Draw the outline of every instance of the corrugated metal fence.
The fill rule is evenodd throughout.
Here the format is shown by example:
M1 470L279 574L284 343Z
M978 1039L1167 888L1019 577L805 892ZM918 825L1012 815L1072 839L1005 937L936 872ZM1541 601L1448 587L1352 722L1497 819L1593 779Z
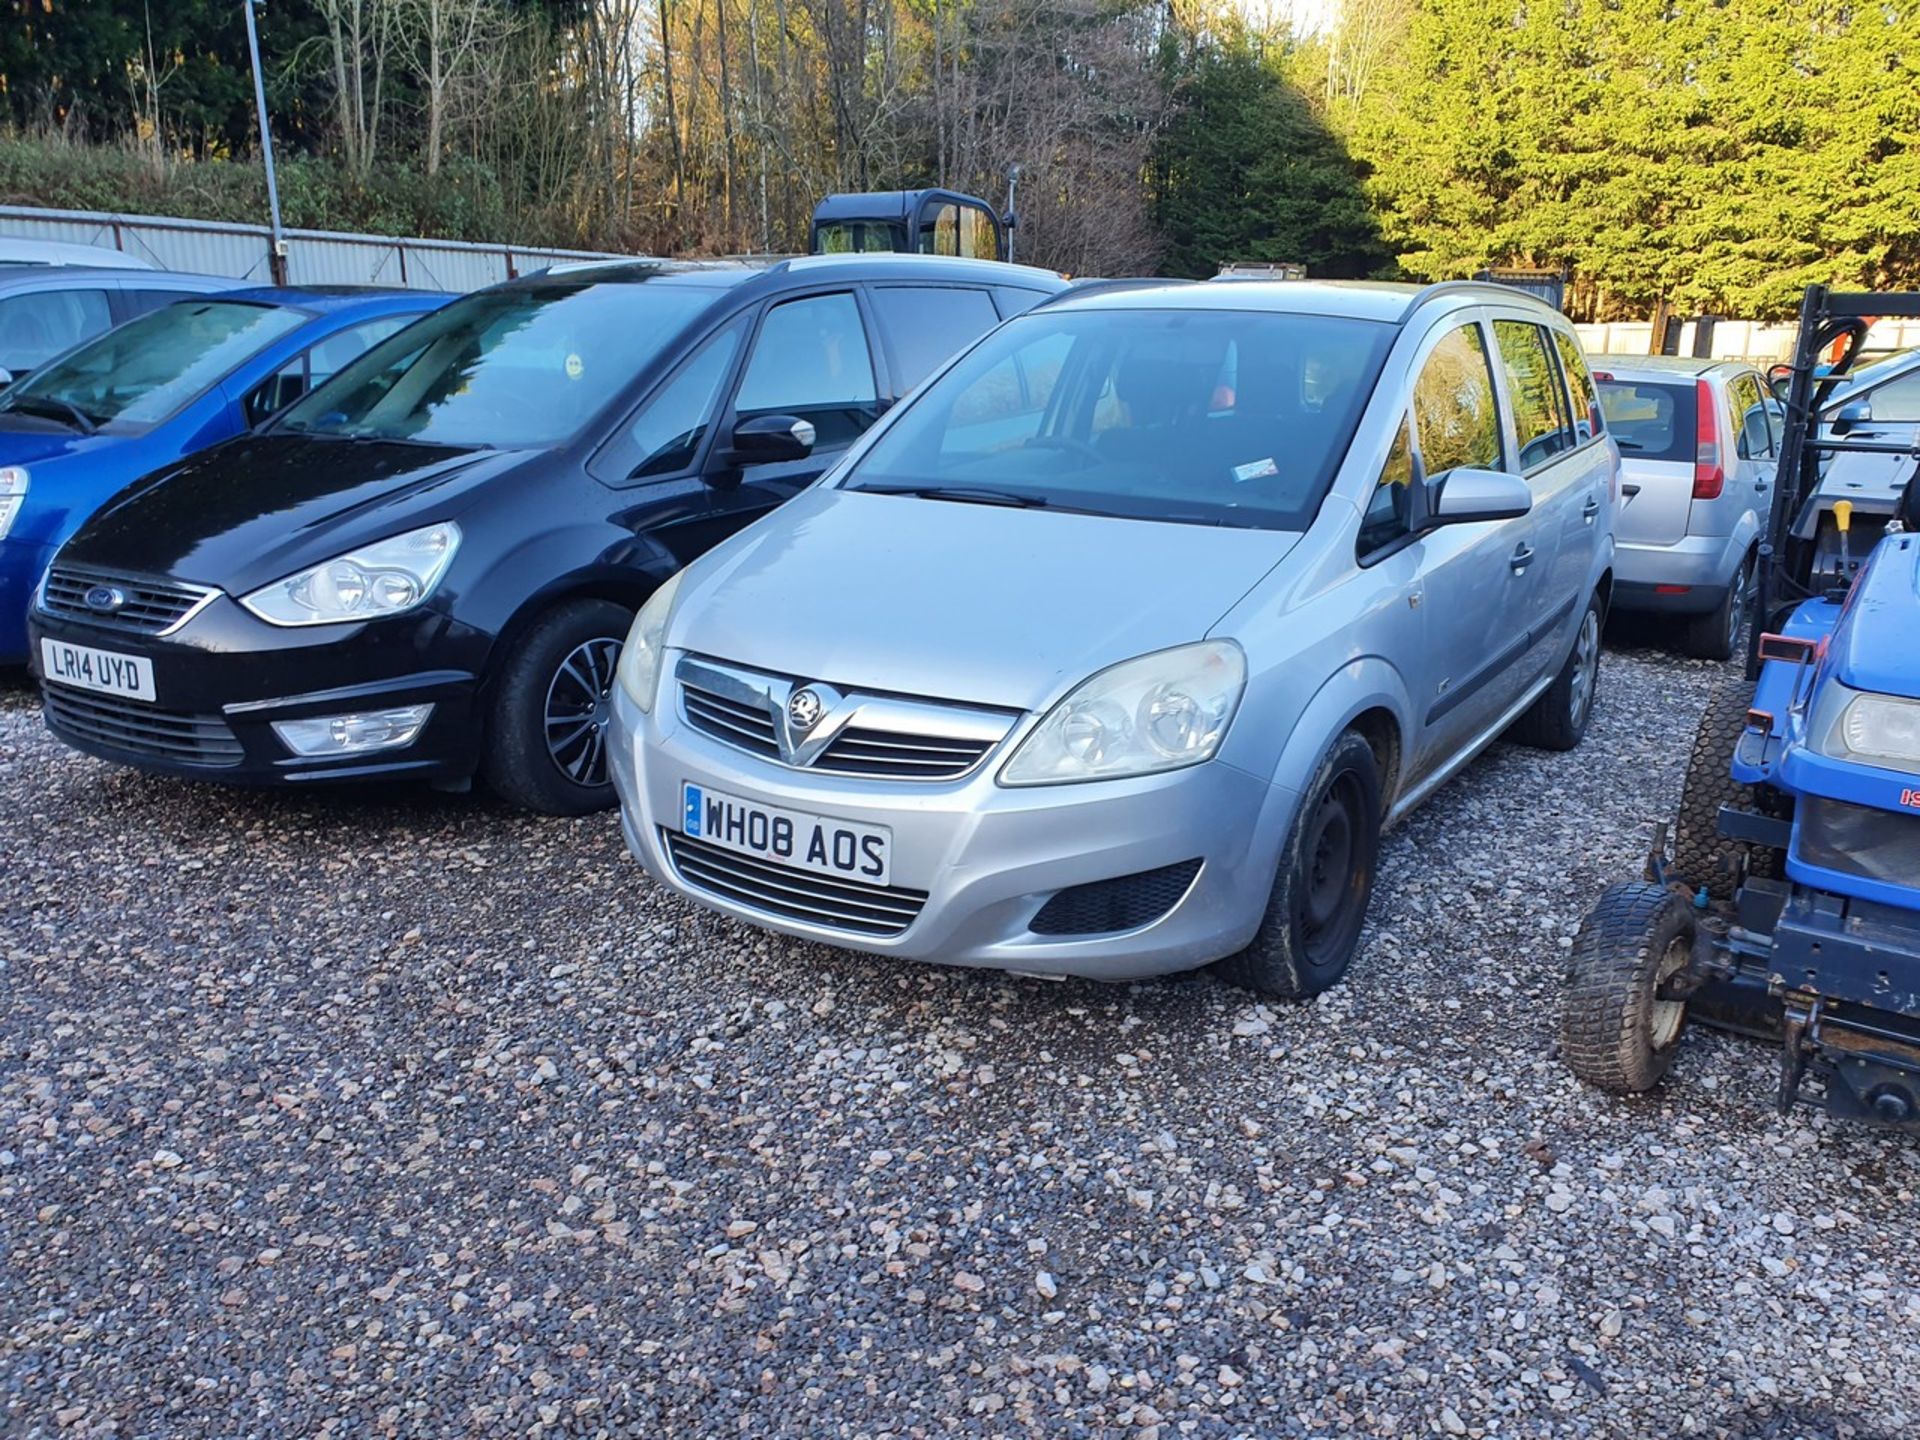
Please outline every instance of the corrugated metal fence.
M1796 325L1720 319L1715 324L1709 345L1714 359L1738 359L1765 365L1791 359L1797 331ZM1642 356L1649 354L1653 335L1652 322L1616 322L1575 326L1588 353ZM1920 345L1920 322L1881 318L1870 328L1867 343L1869 351L1890 351ZM1678 344L1678 354L1692 355L1696 328L1691 320L1682 326Z
M478 289L557 262L620 258L599 252L292 229L285 231L287 280L293 285L362 284L461 292ZM272 282L271 233L266 226L0 205L0 235L106 246L146 258L160 268Z

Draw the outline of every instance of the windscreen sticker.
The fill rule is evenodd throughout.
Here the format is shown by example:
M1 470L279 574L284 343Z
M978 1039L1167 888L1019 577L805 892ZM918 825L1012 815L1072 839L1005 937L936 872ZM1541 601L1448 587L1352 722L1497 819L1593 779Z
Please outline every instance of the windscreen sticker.
M566 358L564 364L565 372L570 379L576 380L580 378L584 369L582 358L576 353L571 353Z
M1270 456L1233 467L1232 473L1236 482L1240 483L1276 475L1279 473L1275 460Z

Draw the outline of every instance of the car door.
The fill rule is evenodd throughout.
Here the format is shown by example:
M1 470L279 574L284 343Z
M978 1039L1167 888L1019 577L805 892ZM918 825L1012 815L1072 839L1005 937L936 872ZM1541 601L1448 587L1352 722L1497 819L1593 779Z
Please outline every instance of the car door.
M1559 666L1589 582L1606 477L1604 456L1596 458L1595 447L1579 445L1569 395L1550 328L1536 321L1505 317L1492 322L1512 446L1510 469L1527 480L1533 498L1531 556L1514 594L1529 628L1527 651L1516 669L1522 691Z
M816 479L881 415L882 376L878 373L869 316L856 287L850 287L771 301L761 313L715 443L709 448L706 466L714 510L732 529L777 506ZM811 454L800 460L740 465L726 440L746 420L771 415L789 416L811 423L816 434Z
M1832 435L1831 423L1843 407L1864 402L1870 417L1854 425L1843 438L1847 440L1911 446L1920 438L1920 363L1868 389L1850 391L1823 411L1824 433ZM1873 501L1884 507L1897 497L1914 470L1912 460L1903 454L1833 453L1822 476L1822 489L1835 497Z
M898 400L959 352L999 324L1000 318L989 290L983 287L913 284L875 284L868 291L886 357L892 398Z
M1462 468L1502 469L1506 450L1496 394L1490 341L1482 318L1453 315L1423 338L1415 358L1409 408L1363 516L1358 552L1360 565L1392 564L1407 571L1407 601L1424 615L1425 645L1404 662L1418 732L1408 776L1409 784L1438 769L1490 726L1519 696L1529 628L1527 620L1538 549L1533 516L1441 527L1415 535L1412 489L1422 476L1431 493L1442 490L1451 471Z
M1728 384L1735 429L1735 473L1728 489L1729 528L1717 529L1712 533L1731 534L1751 516L1756 524L1763 524L1770 507L1771 489L1777 465L1777 443L1770 396L1760 375L1752 370L1735 375Z

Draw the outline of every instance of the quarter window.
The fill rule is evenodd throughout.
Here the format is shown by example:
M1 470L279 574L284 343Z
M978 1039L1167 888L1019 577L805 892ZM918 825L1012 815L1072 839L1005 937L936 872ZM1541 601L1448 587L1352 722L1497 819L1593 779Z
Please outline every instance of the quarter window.
M1556 364L1541 326L1523 322L1496 320L1495 331L1513 410L1520 471L1529 473L1574 444L1573 430Z
M858 306L849 293L804 298L777 305L768 312L749 358L734 406L740 419L776 414L805 418L815 425L818 451L848 444L877 419L877 396L869 348Z
M1414 476L1408 422L1403 418L1362 520L1357 551L1363 559L1403 538L1411 532L1411 488Z
M705 436L715 400L729 372L739 344L741 326L735 323L711 338L647 399L629 429L631 452L636 458L628 478L637 479L674 473L691 466Z
M1461 467L1498 468L1501 462L1501 445L1492 378L1482 332L1476 323L1454 329L1437 344L1424 363L1414 389L1415 429L1427 478L1433 480Z

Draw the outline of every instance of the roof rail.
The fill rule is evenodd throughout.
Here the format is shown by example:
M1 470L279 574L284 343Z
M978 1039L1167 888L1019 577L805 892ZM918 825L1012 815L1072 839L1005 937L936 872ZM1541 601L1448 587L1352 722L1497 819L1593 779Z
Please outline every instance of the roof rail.
M1512 301L1523 296L1545 306L1546 302L1516 287L1488 281L1470 280L1445 280L1422 287L1410 300L1405 314L1410 315L1432 300L1453 295L1466 297L1475 296L1489 300Z

